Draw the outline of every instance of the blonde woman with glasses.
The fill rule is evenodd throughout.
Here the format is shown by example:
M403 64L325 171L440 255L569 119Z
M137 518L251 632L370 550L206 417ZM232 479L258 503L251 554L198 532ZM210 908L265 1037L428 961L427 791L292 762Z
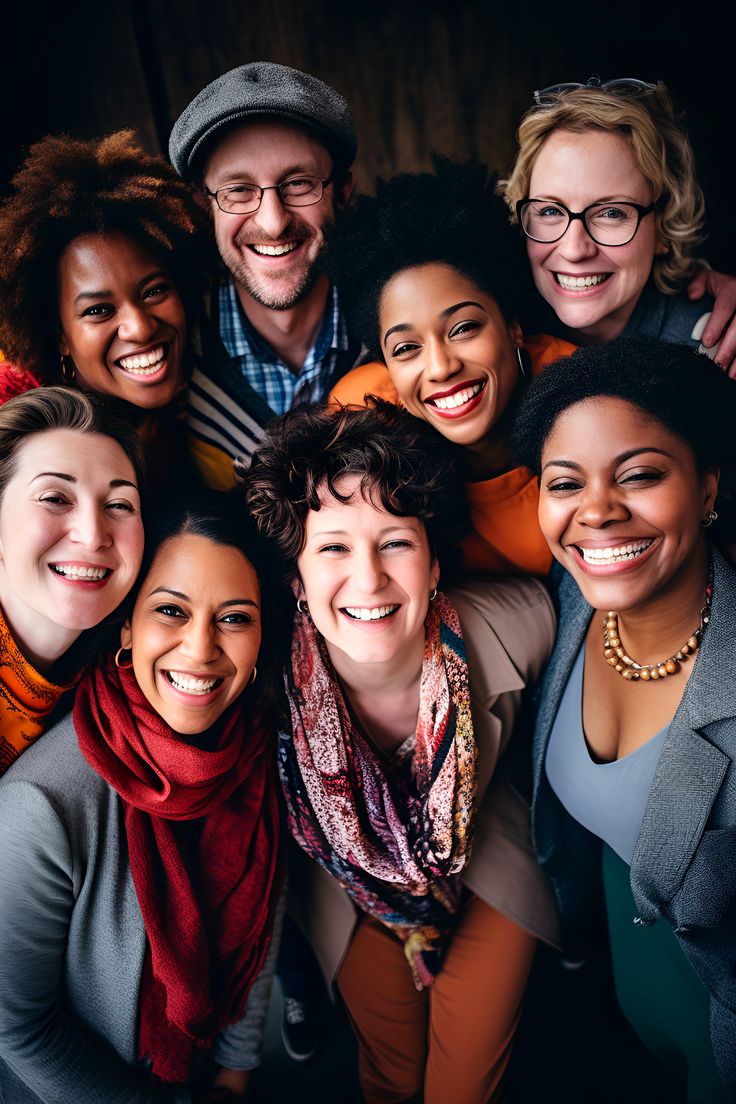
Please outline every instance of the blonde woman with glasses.
M693 285L705 214L703 195L697 180L693 150L665 85L627 78L604 82L593 76L586 84L559 84L534 93L535 103L523 118L518 133L520 149L512 172L505 184L505 197L525 236L533 278L541 299L525 327L530 331L555 333L579 345L606 341L625 333L643 333L666 340L699 344L726 369L736 354L736 279L716 273L700 273ZM712 297L689 298L707 289Z

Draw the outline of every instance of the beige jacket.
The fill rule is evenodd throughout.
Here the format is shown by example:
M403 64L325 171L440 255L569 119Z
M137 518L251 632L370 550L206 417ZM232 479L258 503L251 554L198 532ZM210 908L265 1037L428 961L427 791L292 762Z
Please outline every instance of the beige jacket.
M505 756L524 691L538 679L550 655L555 637L555 617L546 588L537 579L467 580L448 594L458 610L467 653L474 730L479 752L476 822L472 856L462 876L463 883L477 896L541 940L559 947L558 919L549 886L537 862L531 843L528 804L506 777L512 755ZM336 879L292 844L290 858L288 909L313 946L327 981L333 982L347 950L358 918L358 910ZM528 756L531 751L526 747L517 749Z

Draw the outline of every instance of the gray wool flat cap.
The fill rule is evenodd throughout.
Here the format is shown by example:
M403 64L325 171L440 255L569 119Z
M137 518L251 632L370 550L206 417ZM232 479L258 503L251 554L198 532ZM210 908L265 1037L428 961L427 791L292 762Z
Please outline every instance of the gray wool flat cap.
M293 68L270 62L251 62L226 72L204 88L184 110L174 125L169 140L169 156L177 172L184 178L193 176L204 149L219 130L237 121L259 116L272 116L302 125L315 132L323 141L338 167L347 168L353 163L357 149L357 138L352 113L345 99L321 80Z

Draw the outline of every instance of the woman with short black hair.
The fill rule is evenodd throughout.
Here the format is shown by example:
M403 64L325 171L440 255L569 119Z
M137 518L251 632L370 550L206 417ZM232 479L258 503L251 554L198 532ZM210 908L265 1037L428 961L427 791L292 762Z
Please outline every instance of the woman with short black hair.
M535 781L532 820L536 849L555 891L568 938L584 936L602 881L618 999L630 1023L692 1102L726 1101L736 1092L736 966L734 937L736 808L733 767L736 744L736 700L732 682L736 581L732 567L708 538L731 503L718 492L733 480L735 387L710 360L686 346L633 337L585 348L548 369L531 387L517 418L518 455L540 476L540 524L554 556L568 573L559 585L560 620L556 647L540 692L534 759Z

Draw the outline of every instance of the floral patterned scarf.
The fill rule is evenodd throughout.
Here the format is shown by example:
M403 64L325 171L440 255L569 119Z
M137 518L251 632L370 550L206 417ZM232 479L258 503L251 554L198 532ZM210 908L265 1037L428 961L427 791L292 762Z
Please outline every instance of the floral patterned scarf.
M425 624L425 646L421 676L419 708L413 755L384 760L354 725L322 638L307 614L297 614L293 634L290 678L288 684L293 731L279 733L279 765L290 829L300 847L335 877L360 909L382 922L401 939L418 990L430 985L439 970L460 901L460 874L470 855L478 758L471 715L467 664L459 619L453 604L441 593L430 607Z

